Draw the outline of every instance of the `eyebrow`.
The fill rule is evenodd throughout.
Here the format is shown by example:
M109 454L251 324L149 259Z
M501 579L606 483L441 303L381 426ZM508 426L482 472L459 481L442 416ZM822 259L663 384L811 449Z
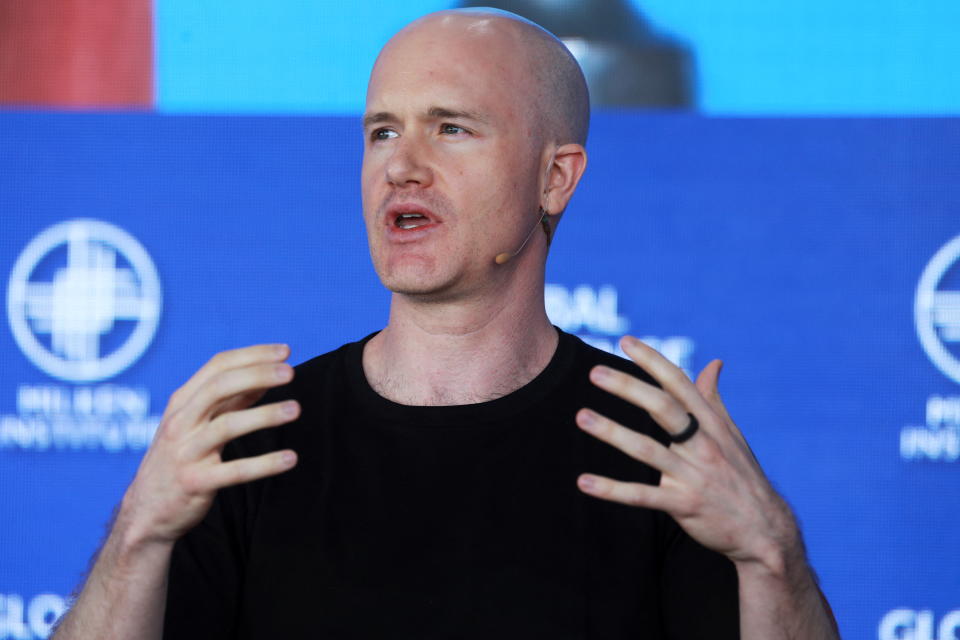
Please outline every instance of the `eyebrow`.
M444 107L434 106L427 110L426 117L430 119L467 119L482 123L489 123L487 118L475 112L464 110L449 109ZM396 115L390 112L379 112L363 116L363 126L366 128L372 125L387 122L397 122L399 119Z

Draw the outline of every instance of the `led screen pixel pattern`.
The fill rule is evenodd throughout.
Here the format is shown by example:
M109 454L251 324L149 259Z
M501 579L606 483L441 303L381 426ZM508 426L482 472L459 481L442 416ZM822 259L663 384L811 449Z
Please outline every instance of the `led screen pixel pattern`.
M944 640L955 636L960 578L952 534L960 522L952 501L959 487L960 383L935 365L918 336L916 307L922 274L935 265L934 299L950 301L960 287L960 266L952 255L936 259L960 234L957 219L960 129L953 120L748 120L629 114L597 114L590 144L592 165L558 231L548 266L547 305L554 323L610 349L622 331L639 335L691 372L717 356L726 360L724 395L766 468L801 516L812 558L847 636ZM48 326L58 305L100 301L68 322L84 347L61 345L60 354L107 356L122 349L144 319L142 301L156 305L156 332L123 370L94 380L58 376L31 358L9 329L0 334L0 498L13 524L0 530L0 638L41 638L85 569L170 393L214 351L254 342L288 341L297 362L378 329L386 319L387 297L368 264L357 195L358 124L351 118L177 117L150 115L4 114L0 153L0 209L6 212L0 256L8 302L21 272L40 297L6 308L8 326L16 313L32 308L25 321L40 345L58 353ZM934 336L954 359L960 354L949 303L931 307ZM71 220L68 230L19 272L15 266L32 242ZM156 271L159 288L149 295L149 276L126 238L136 239ZM644 140L643 149L623 142L625 131Z

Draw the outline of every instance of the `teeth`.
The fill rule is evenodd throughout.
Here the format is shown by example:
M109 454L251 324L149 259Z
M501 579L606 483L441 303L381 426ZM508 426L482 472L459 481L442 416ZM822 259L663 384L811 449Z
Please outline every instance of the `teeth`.
M414 212L410 213L403 213L398 215L395 221L396 226L401 229L412 229L423 225L420 223L427 220L426 216L419 213ZM408 221L416 221L416 224L404 224Z

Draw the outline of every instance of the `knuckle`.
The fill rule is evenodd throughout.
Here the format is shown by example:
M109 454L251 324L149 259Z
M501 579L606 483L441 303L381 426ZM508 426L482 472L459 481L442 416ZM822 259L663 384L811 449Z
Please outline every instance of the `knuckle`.
M719 445L711 438L704 437L700 446L701 450L701 459L706 463L713 466L720 464L724 459L723 453Z
M171 457L179 479L179 474L188 472L190 468L191 458L188 449L184 446L178 446L173 450Z
M609 440L614 438L616 434L616 424L611 420L603 416L597 416L596 427L597 425L597 434L601 437Z
M226 466L224 470L224 480L229 485L234 485L246 481L250 474L250 468L255 465L249 460L239 460Z
M228 412L220 416L210 423L209 428L213 431L213 435L217 442L222 442L237 432L242 428L242 422L236 412Z
M708 487L708 483L706 477L701 473L698 472L693 474L689 482L689 487L693 495L698 496L702 496Z
M633 394L637 382L631 375L619 371L615 371L611 379L613 382L612 387L622 394Z
M154 441L165 441L171 439L171 433L174 429L171 423L173 418L171 415L164 415L161 419L156 431Z
M229 371L223 371L214 375L210 382L213 391L220 397L228 395L231 389L232 377Z
M189 495L195 495L200 493L201 488L199 475L193 467L186 466L179 469L176 474L176 479L178 484L185 493Z
M673 405L673 402L668 395L659 391L652 394L647 404L648 406L648 410L654 415L660 417L666 417Z
M651 453L650 443L641 437L633 435L630 438L628 445L628 451L633 458L645 459L649 457Z
M231 358L232 351L222 351L213 355L209 360L206 366L216 367L222 367L227 365Z
M284 371L284 365L280 364L266 363L258 366L255 371L255 375L258 385L265 385L272 384L277 381L281 371Z
M644 498L644 493L641 487L632 487L627 496L627 502L632 506L638 507L646 505Z
M689 382L689 379L684 372L672 365L663 372L662 376L669 385L670 386L677 386Z
M700 502L695 494L687 491L677 500L677 511L680 516L688 518L698 515Z
M170 396L168 402L168 406L177 406L186 401L187 390L183 385L174 391Z
M183 414L179 411L174 411L169 414L164 416L161 421L157 431L157 436L165 441L176 440L183 430Z

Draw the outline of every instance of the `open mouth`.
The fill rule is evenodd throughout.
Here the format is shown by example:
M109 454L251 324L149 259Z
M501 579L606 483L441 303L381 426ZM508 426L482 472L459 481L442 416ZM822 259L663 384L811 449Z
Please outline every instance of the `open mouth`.
M415 229L430 224L431 221L424 214L415 212L397 214L394 224L397 228L406 230Z

